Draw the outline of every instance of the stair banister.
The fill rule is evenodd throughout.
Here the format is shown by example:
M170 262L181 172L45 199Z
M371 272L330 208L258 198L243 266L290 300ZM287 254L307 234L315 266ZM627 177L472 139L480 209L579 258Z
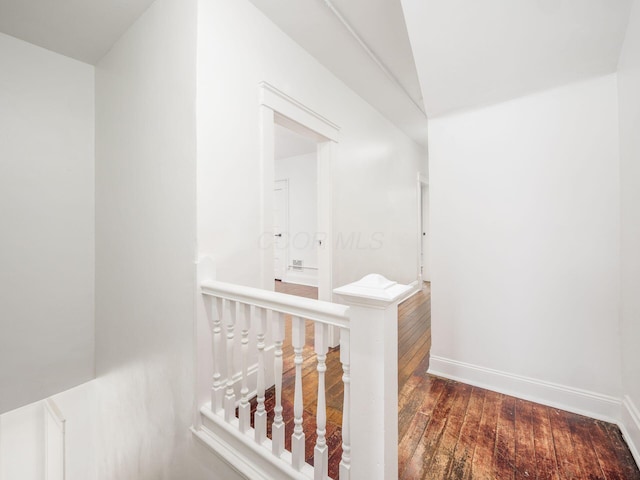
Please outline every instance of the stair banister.
M397 305L412 292L412 287L392 282L379 275L368 275L361 280L333 291L341 304L315 300L216 281L214 275L199 277L204 309L200 356L209 380L199 391L203 392L198 403L199 416L192 430L197 439L250 478L326 479L329 456L326 433L325 377L330 325L340 332L340 361L344 391L342 435L342 453L339 468L340 480L377 480L397 478L398 458L397 358ZM305 343L305 321L313 323L315 374L317 378L316 439L313 451L315 468L305 462L305 437L302 427L302 347ZM290 318L291 344L295 354L295 396L286 399L293 408L283 419L282 399L283 341L285 337L285 317ZM273 409L273 418L267 422L265 404L265 387L274 386L276 395L268 410ZM284 425L288 421L294 424L291 452L284 449L285 437ZM251 416L248 400L252 395L257 403L255 413ZM267 425L273 428L272 439L266 438ZM265 377L270 364L273 372Z
M397 316L398 304L414 290L411 286L398 284L376 274L370 274L358 281L334 290L340 302L350 307L350 394L351 412L349 433L351 442L349 475L351 479L388 480L398 478L398 349Z

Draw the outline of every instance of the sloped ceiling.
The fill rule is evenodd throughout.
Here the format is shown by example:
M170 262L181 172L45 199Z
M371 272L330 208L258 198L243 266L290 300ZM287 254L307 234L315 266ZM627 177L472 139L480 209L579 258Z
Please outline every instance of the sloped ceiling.
M350 87L417 142L426 144L426 121L420 88L399 0L250 0L277 25ZM0 32L7 34L66 56L91 64L96 64L136 19L152 4L154 0L0 0Z
M615 71L632 0L266 0L250 0L285 32L360 95L417 142L426 143L426 114L433 116L507 100L524 94ZM151 5L152 0L0 0L0 32L94 65L128 28Z
M102 57L138 17L152 4L154 0L0 0L0 32L4 33L66 56L91 64L97 63Z
M629 0L401 0L417 68L427 114L431 117L455 111L503 101L532 92L615 71L627 24L631 4Z
M249 0L283 31L358 94L417 142L426 145L426 116L423 110L422 96L401 7L400 0Z

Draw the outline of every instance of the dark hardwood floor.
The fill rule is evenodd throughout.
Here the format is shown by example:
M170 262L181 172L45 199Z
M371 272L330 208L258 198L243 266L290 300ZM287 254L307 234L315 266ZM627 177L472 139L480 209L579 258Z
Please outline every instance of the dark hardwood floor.
M535 479L640 480L640 473L617 426L607 423L427 374L429 351L431 343L430 286L425 282L423 290L399 305L398 339L399 387L399 479L478 479L482 480ZM328 354L326 387L328 416L327 437L330 447L329 476L337 478L341 452L342 372L337 348ZM317 397L316 363L313 348L313 326L307 321L307 339L303 354L304 422L307 461L313 464L313 447L316 439L314 414ZM284 353L283 403L288 443L293 429L293 353L290 343L291 327L288 319ZM276 282L276 291L317 299L317 290L311 287ZM274 393L272 388L267 394L266 406L269 412L269 429L273 418Z

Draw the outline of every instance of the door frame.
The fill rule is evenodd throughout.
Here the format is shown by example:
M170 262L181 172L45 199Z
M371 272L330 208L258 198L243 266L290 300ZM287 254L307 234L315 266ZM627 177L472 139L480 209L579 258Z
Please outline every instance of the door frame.
M419 285L422 285L423 279L423 258L424 254L423 249L424 245L423 238L423 206L422 191L423 187L429 187L428 177L419 172L417 173L417 223L418 237L417 239L418 243L417 274L417 278L419 282Z
M340 128L335 124L298 101L266 82L260 82L259 87L260 137L261 213L261 231L263 235L273 235L273 189L275 177L274 132L276 123L315 140L317 144L318 219L318 299L331 301L333 297L333 223L332 166L336 156ZM273 273L273 252L263 247L260 252L261 260L261 288L268 290L274 290Z
M284 222L283 228L289 238L289 180L286 178L282 178L280 179L274 179L274 192L277 183L281 182L282 188L284 192L285 203ZM289 247L284 249L284 266L283 275L281 279L283 282L285 279L289 264ZM274 240L274 249L275 247L275 238ZM287 246L289 241L287 240ZM275 256L272 251L272 255ZM273 266L275 267L275 261Z

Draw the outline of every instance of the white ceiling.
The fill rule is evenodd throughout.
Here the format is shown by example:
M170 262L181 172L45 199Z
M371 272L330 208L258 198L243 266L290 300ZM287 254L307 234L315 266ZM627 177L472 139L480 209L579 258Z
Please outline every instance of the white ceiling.
M285 127L275 124L274 147L274 156L276 160L305 154L314 153L317 151L317 145L316 141L301 135Z
M330 70L347 85L417 142L426 145L426 117L423 111L422 97L401 7L400 0L249 0L296 42ZM332 4L384 67L380 67L367 53L365 49L333 12L328 4Z
M399 0L250 0L275 23L355 91L416 141L426 145L426 122L420 88ZM136 19L152 4L154 0L0 0L0 31L28 42L87 63L96 64ZM365 48L353 36L328 5L330 2L365 44ZM370 49L376 59L370 57L365 49Z
M629 16L631 0L402 0L410 38L421 83L427 113L430 117L458 110L499 102L532 92L615 71Z
M629 15L631 0L256 0L250 0L286 33L356 92L417 142L426 144L426 117L421 109L431 116L502 101L531 92L615 71ZM0 31L78 60L95 64L139 16L149 7L154 0L0 0ZM364 46L349 31L350 26Z
M94 64L103 56L137 18L152 4L154 0L0 0L0 31L28 42L87 63Z

